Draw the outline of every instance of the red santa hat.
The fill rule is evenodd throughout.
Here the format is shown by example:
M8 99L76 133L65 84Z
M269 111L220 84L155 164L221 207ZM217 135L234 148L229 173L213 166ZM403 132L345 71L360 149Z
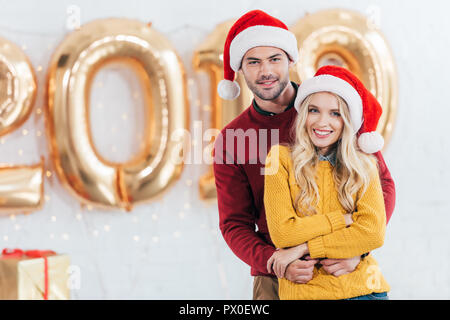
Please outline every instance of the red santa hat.
M347 69L336 66L324 66L317 71L314 77L302 82L299 87L294 105L297 111L304 100L311 94L324 91L335 93L345 100L349 109L351 123L355 134L359 135L357 142L361 150L366 153L374 153L382 149L384 142L383 137L376 131L377 125L382 113L382 109L376 98L368 91L359 79Z
M224 47L223 57L224 73L224 80L220 81L218 88L219 96L228 100L232 100L238 97L240 93L240 88L237 82L234 80L236 71L237 73L241 67L241 61L247 51L255 47L262 46L268 46L280 48L286 52L291 60L295 63L298 59L298 50L296 37L287 27L284 23L277 19L260 10L254 10L247 13L237 20L231 28L228 33Z

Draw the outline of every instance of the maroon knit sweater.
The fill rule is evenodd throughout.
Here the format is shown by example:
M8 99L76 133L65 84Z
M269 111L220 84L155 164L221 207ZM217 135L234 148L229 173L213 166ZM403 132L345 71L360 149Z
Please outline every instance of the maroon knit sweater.
M293 142L293 133L292 128L297 112L293 107L281 113L270 116L261 114L251 105L225 127L217 138L214 147L214 161L213 165L217 192L220 228L224 238L230 248L241 260L251 266L251 276L264 275L275 276L267 273L266 263L275 250L268 231L263 200L264 194L264 176L261 172L261 168L264 168L265 157L273 144ZM393 180L380 152L375 154L378 159L380 175L384 196L387 219L388 222L395 206L395 188ZM248 133L244 143L237 138L239 131L235 131L235 135L229 135L227 140L227 131L242 129L241 133ZM271 140L272 129L279 129L279 141L275 138ZM264 143L264 130L259 129L266 129L268 137L266 147Z

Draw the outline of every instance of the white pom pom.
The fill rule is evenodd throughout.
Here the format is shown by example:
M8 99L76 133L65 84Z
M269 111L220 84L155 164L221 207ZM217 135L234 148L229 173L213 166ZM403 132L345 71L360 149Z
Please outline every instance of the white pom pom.
M220 97L226 100L233 100L238 97L240 93L240 89L239 84L235 81L225 80L221 80L218 85L218 92Z
M361 150L367 154L371 154L379 151L383 148L384 144L384 140L382 136L377 132L373 131L375 132L370 132L362 133L358 139L358 144Z

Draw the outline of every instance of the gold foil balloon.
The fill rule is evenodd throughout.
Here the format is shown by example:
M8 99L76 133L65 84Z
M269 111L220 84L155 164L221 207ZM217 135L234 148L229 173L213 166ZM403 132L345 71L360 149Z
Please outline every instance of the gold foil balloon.
M0 166L0 213L8 214L15 213L28 213L40 209L43 203L44 185L44 160L42 159L40 163L29 166Z
M36 84L35 75L32 67L27 57L21 49L11 42L5 39L0 38L0 137L14 130L20 126L28 119L35 101L36 93Z
M241 73L236 73L237 77L236 80L239 84L241 88L240 96L234 100L224 100L220 98L217 92L217 85L223 78L223 51L226 37L235 20L231 20L218 25L214 31L210 33L201 45L194 51L193 64L195 70L205 72L209 75L210 81L211 117L211 128L221 129L229 123L250 105L253 98L251 91L249 90ZM205 200L216 198L216 190L214 176L212 166L210 166L207 173L200 178L199 185L200 197Z
M318 68L324 65L337 65L347 68L357 75L378 100L383 108L383 113L379 123L377 131L384 136L386 146L391 136L396 115L397 101L397 74L393 56L385 38L372 20L356 12L342 9L331 9L307 15L289 29L296 35L299 46L299 61L297 65L297 73L300 81L312 77Z
M36 92L36 84L35 75L32 67L27 57L20 48L6 39L0 38L0 136L3 136L15 130L27 120L31 112L35 100ZM40 163L29 166L20 166L0 165L0 213L6 214L15 213L30 212L38 209L42 206L43 192L43 176L44 166L43 159Z
M186 95L185 75L181 62L170 43L149 25L134 20L124 19L105 19L88 23L67 36L54 53L48 73L48 85L47 132L50 143L51 155L58 175L64 186L72 192L82 203L109 208L118 207L130 210L134 204L148 201L161 194L180 176L183 165L178 159L174 159L175 150L180 149L180 142L171 140L171 133L176 130L186 130L189 123L189 113ZM102 158L94 148L88 123L89 100L92 80L98 70L111 61L122 62L133 69L141 81L146 109L146 128L144 134L144 148L132 160L122 163L111 163Z

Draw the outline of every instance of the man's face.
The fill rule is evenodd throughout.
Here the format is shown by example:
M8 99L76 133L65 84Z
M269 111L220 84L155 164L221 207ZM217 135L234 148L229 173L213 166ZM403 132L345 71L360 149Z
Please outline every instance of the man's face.
M292 62L289 59L286 53L281 49L273 47L254 47L246 52L242 60L242 64L241 69L249 89L262 100L273 100L277 99L289 83L289 68Z

